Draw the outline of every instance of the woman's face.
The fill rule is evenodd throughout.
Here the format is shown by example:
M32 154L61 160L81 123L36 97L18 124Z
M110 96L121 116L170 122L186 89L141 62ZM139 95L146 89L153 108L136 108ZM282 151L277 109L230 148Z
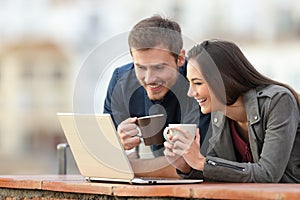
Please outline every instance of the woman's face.
M188 61L187 72L187 77L190 83L189 90L187 94L190 97L194 97L194 98L198 103L201 108L201 112L204 114L210 113L214 111L219 110L218 108L225 107L221 105L221 104L210 89L200 70L200 68L197 62L193 59L192 59Z

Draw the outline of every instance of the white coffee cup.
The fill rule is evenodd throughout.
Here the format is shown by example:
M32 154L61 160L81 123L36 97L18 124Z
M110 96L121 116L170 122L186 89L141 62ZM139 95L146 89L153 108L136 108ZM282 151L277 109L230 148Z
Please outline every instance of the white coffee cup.
M186 130L194 137L195 137L196 132L197 128L197 124L169 124L168 127L165 128L163 132L163 135L166 141L171 142L169 139L168 134L172 135L173 137L178 134L182 134L181 132L174 130L174 128L178 128Z

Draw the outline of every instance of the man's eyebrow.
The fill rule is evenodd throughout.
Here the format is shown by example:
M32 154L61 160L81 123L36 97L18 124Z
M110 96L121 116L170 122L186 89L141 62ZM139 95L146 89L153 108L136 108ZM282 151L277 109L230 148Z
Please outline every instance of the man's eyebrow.
M143 67L148 67L146 66L151 67L155 67L164 66L168 66L168 63L162 63L154 64L150 65L152 64L148 65L144 65L137 63L135 63L136 66Z
M134 63L135 66L144 66L138 63Z

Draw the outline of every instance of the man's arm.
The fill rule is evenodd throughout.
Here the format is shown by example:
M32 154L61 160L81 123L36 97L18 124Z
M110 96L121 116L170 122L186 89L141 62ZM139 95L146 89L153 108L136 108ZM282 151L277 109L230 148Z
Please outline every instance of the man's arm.
M136 118L131 118L129 111L129 103L131 94L136 88L140 86L139 84L133 76L134 72L132 71L133 67L133 63L131 63L115 69L114 71L108 87L104 105L104 113L109 113L112 118L118 134L125 150L129 150L132 149L140 144L140 138L136 136L138 135L137 125L135 124ZM128 91L128 88L132 88L132 91Z
M117 126L117 124L114 119L113 116L111 104L112 104L112 97L113 91L118 80L118 69L115 69L112 75L112 77L109 83L107 90L106 97L104 103L103 113L107 113L111 115L112 118L116 128Z
M132 167L135 174L136 175L142 177L153 177L172 178L179 178L180 176L176 173L176 169L171 165L168 162L164 156L148 159L130 159L130 163Z
M129 101L126 95L124 94L130 93L125 89L132 79L130 76L133 65L134 64L130 63L129 64L116 68L113 73L107 89L106 98L105 98L103 111L104 113L108 113L111 115L114 122L116 128L123 120L124 120L130 117L130 115L128 111L128 107ZM125 79L124 77L125 74Z

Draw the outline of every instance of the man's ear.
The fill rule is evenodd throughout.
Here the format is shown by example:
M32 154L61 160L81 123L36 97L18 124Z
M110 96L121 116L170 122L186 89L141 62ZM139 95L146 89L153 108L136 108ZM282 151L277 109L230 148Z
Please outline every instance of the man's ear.
M178 66L182 66L185 62L185 51L183 48L178 56L177 63Z

